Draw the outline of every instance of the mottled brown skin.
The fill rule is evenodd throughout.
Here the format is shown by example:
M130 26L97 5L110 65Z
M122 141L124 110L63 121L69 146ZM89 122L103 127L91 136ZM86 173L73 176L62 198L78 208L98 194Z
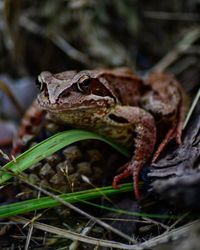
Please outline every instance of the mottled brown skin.
M134 183L134 190L136 198L140 198L138 187L138 178L141 169L153 154L157 136L156 137L158 124L169 123L169 130L154 155L153 160L157 158L164 147L174 136L180 142L184 109L182 103L182 90L179 84L171 75L165 74L153 74L146 79L142 80L136 76L128 69L121 68L121 69L110 70L72 71L68 71L57 74L53 74L49 72L42 72L39 76L37 82L40 88L40 92L38 96L38 103L42 109L48 112L55 123L71 125L72 127L95 131L95 132L110 138L130 148L134 145L135 150L131 159L124 165L122 173L114 177L112 187L117 188L117 184L120 180L132 175Z

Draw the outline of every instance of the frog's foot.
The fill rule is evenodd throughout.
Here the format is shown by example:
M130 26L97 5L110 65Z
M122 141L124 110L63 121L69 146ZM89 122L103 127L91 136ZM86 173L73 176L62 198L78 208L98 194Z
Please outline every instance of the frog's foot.
M182 144L181 143L182 126L182 123L178 122L177 123L174 127L173 127L169 129L163 140L158 147L152 158L151 164L152 163L154 163L156 161L160 154L166 146L171 140L175 138L178 145Z
M123 172L115 176L112 183L112 187L115 189L119 189L118 183L119 181L132 175L132 173L127 167Z
M139 199L140 197L140 195L138 187L138 180L139 172L141 167L140 166L136 166L134 162L134 164L131 164L131 162L129 162L123 166L124 171L120 174L115 176L112 183L112 187L115 189L119 189L118 182L121 180L130 176L133 176L134 188L134 192L136 199Z

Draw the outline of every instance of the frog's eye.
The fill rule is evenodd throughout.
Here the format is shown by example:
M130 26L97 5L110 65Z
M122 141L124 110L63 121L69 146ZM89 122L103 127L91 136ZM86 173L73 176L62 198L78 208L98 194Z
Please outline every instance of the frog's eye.
M86 92L90 89L89 88L91 82L91 78L87 75L86 75L82 77L77 81L77 89L81 92Z

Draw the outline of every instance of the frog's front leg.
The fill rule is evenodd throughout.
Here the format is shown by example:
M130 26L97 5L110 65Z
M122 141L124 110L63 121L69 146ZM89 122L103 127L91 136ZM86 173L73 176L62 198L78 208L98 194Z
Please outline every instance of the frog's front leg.
M139 199L140 196L138 188L138 182L140 170L149 159L152 156L156 140L156 127L154 119L152 115L144 110L138 107L118 106L115 111L115 116L127 119L131 127L134 128L134 134L136 134L133 144L135 149L132 157L130 161L124 165L124 171L120 174L114 177L112 184L113 188L118 188L117 184L120 180L132 175L134 184L134 192L137 199ZM130 130L127 129L128 134Z

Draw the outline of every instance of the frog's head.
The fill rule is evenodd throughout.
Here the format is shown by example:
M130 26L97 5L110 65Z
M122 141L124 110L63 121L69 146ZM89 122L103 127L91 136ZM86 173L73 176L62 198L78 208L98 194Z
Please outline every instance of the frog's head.
M116 104L117 100L109 86L107 82L103 77L99 77L98 73L95 71L81 71L77 73L76 71L68 71L56 74L45 71L40 74L37 79L36 82L41 92L38 95L38 101L41 107L46 110L52 112L67 111L78 110L83 111L90 110L95 110L101 108L109 108Z

